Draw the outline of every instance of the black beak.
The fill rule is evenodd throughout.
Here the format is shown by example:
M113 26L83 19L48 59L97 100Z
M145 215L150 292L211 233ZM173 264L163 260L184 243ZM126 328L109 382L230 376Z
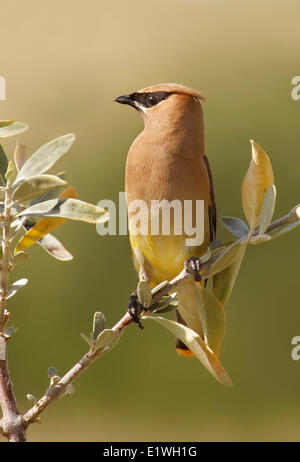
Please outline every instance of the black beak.
M120 103L121 104L127 104L133 106L134 106L134 102L131 96L132 95L122 95L118 97L113 101Z

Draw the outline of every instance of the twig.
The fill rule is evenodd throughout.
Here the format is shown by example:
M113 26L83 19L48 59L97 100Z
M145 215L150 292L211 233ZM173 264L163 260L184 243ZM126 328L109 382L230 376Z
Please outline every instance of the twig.
M88 352L54 385L48 389L43 397L35 403L35 405L28 411L24 414L23 418L26 425L27 426L37 421L38 417L47 406L54 400L60 397L65 391L67 386L73 382L92 362L103 354L101 351L95 351L95 353ZM153 303L159 300L162 296L174 291L179 284L192 277L185 269L180 274L153 296ZM127 313L111 328L117 335L126 327L132 323L132 317Z

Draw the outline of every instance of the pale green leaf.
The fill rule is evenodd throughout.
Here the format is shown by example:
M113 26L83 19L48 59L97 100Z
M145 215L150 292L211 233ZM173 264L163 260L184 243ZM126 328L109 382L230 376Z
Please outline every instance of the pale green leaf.
M170 312L176 309L178 309L177 308L179 304L178 300L174 300L169 303L170 304L165 305L162 307L154 310L150 309L148 310L151 312L155 312L155 314L162 314Z
M272 232L272 236L271 234L272 239L275 238L276 238L292 230L300 225L300 219L299 221L292 223L289 224L283 227L277 231L276 232Z
M264 200L265 194L268 189L274 182L274 178L271 163L269 157L259 145L255 141L251 140L252 150L252 159L248 170L242 184L242 203L244 212L252 232L259 224L262 205Z
M92 339L95 341L101 332L105 329L106 325L106 320L104 314L101 312L95 312L94 315L93 322L93 326Z
M28 279L24 278L21 279L13 283L10 287L8 291L7 296L6 298L8 299L15 295L18 290L22 288L28 283Z
M156 302L148 308L150 312L161 313L170 311L174 309L178 306L178 302L176 298L176 293L169 294L171 295L161 297L159 301Z
M45 174L43 175L39 175L28 179L24 181L15 188L13 194L13 199L18 202L24 202L29 200L49 190L59 188L67 185L67 183L58 177L54 175Z
M219 248L222 247L222 241L218 239L214 239L209 245L210 250L213 251L214 251Z
M45 201L54 199L58 197L60 197L60 195L64 186L61 187L52 189L45 192L31 200L30 199L29 205L31 206ZM54 176L58 177L66 183L67 183L66 176L65 172L62 172L57 174ZM76 196L73 197L76 198Z
M105 223L109 218L109 213L104 209L82 201L70 198L68 199L55 199L36 204L28 208L19 214L18 216L34 216L43 217L62 218L83 221L90 223Z
M6 341L4 337L2 336L0 336L0 360L5 361L6 359Z
M85 342L91 347L92 346L92 342L88 336L83 333L80 333L80 335Z
M14 165L12 161L9 161L7 168L7 170L5 174L5 179L8 181L12 180L13 177L15 172Z
M44 145L37 150L25 163L19 172L15 181L16 183L22 180L42 174L51 168L59 158L63 155L69 150L75 139L75 134L68 134L53 140Z
M239 271L246 249L246 244L239 247L236 257L229 266L228 266L222 271L218 273L213 276L213 293L223 306L224 307L228 300L231 293Z
M15 122L3 128L0 128L0 138L4 138L17 135L18 134L20 134L28 129L28 125L24 123L20 122Z
M200 302L199 306L200 310L200 317L203 328L204 336L205 341L210 348L216 355L218 358L225 333L225 314L223 308L221 304L215 296L204 287L198 287L198 291Z
M273 215L275 207L276 199L276 189L274 184L268 188L268 189L265 195L264 200L261 211L259 227L259 234L264 234L271 222Z
M98 350L111 349L116 345L120 338L122 332L116 333L111 329L106 329L101 332L96 340L95 344L95 348Z
M232 385L232 381L225 370L220 363L216 356L200 337L200 336L191 329L184 325L158 316L143 315L143 319L150 319L155 321L160 324L177 337L193 352L196 357L213 376L221 383L225 385Z
M209 271L209 276L212 276L222 271L226 268L239 256L242 247L243 249L247 244L245 240L244 239L240 239L229 245L222 255L213 263Z
M0 120L0 128L2 128L10 125L14 123L14 120Z
M54 366L50 366L47 371L48 378L50 378L50 379L56 376L57 376L57 370Z
M4 333L5 337L11 338L11 336L15 333L17 329L16 329L13 327L8 327L10 328L5 329Z
M203 264L207 262L210 258L212 254L212 251L210 247L209 246L206 250L205 254L200 257L199 260L200 264Z
M272 239L273 238L269 235L265 234L258 234L257 236L253 236L250 241L251 244L255 244L254 245L263 243Z
M152 299L152 293L149 284L145 281L139 281L137 288L137 292L138 298L141 304L146 308L147 308L151 305Z
M244 221L238 218L225 216L221 218L221 221L224 227L229 230L232 234L240 238L247 236L249 232L249 228L248 227Z
M6 180L5 175L7 170L8 164L8 160L4 151L1 145L0 146L0 184L4 186L6 184Z
M24 164L26 159L26 151L25 146L18 141L17 141L14 153L14 158L15 166L18 173Z
M69 261L73 259L73 255L69 252L57 238L50 234L47 234L47 235L40 239L37 243L49 254L55 258L62 261Z
M15 266L24 263L28 258L28 253L23 251L21 251L19 252L13 256L13 265Z

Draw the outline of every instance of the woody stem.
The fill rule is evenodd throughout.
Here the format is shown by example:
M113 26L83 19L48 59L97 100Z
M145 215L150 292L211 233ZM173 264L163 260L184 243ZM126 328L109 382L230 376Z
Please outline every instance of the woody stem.
M2 256L0 276L0 403L3 415L0 424L0 431L9 441L14 442L26 441L26 433L23 418L18 409L12 386L8 368L6 340L4 333L4 328L10 314L6 312L6 301L8 289L8 278L11 264L10 241L11 211L11 195L12 193L10 181L8 179L4 192L4 209L2 219Z

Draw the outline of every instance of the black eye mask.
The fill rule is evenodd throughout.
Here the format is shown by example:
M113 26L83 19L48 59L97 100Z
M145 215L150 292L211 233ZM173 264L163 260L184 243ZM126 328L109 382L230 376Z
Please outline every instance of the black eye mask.
M132 98L133 104L136 102L142 105L143 107L148 108L153 107L163 100L169 97L172 93L173 92L156 91L158 92L138 93L134 93L130 95L131 100Z

